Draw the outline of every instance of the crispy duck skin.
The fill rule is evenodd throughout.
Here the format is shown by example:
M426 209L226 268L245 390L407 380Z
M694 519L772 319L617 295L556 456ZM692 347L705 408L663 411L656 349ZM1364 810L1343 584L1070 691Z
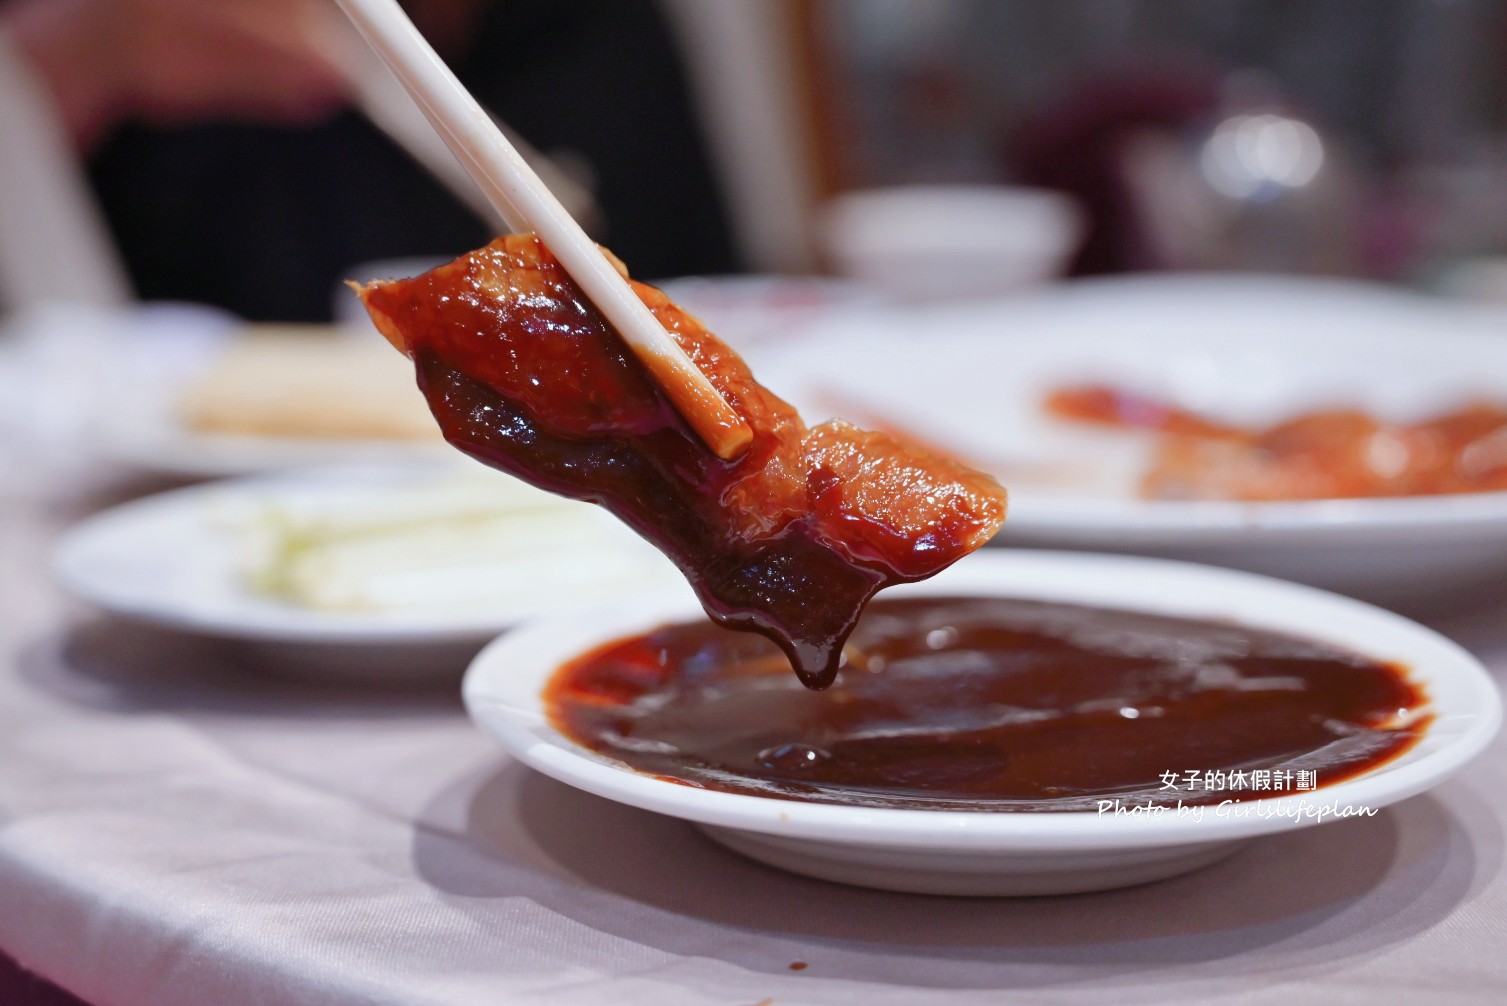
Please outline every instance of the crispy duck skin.
M887 585L927 578L988 541L1005 518L1005 494L993 478L894 437L834 421L808 428L791 406L758 384L739 356L655 288L634 282L634 290L755 433L749 450L730 462L718 458L701 443L631 353L534 235L512 235L416 278L372 283L359 291L379 331L415 362L419 385L449 442L470 456L549 491L603 505L666 553L685 572L709 614L721 624L763 632L782 646L805 683L822 688L836 676L841 647L868 598Z

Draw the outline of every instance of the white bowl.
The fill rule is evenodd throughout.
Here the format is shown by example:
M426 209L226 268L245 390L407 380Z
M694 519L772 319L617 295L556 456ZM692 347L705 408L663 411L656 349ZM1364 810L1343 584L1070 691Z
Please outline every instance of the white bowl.
M895 425L998 475L1011 492L1011 516L997 543L1136 552L1250 569L1391 604L1410 604L1469 581L1507 572L1507 493L1405 498L1254 503L1158 501L1138 498L1135 490L1150 438L1054 420L1041 412L1042 397L1054 387L1086 381L1109 382L1229 421L1262 424L1323 406L1354 405L1402 421L1458 406L1475 395L1507 402L1507 315L1368 284L1255 276L1165 276L1074 282L1023 296L964 305L915 306L842 319L762 360L759 377L814 421L836 415L862 425Z
M1207 619L1225 619L1323 641L1403 666L1424 691L1434 719L1423 738L1405 754L1350 780L1309 793L1256 801L1221 816L1211 807L1198 819L1173 812L1141 816L1086 813L1010 813L861 808L751 796L696 788L652 778L574 743L549 725L540 692L559 665L596 645L674 621L698 618L699 608L683 594L647 598L605 610L533 622L491 644L472 663L462 687L469 713L519 759L549 776L608 799L688 820L731 849L782 868L835 881L894 890L957 895L1038 895L1106 889L1168 877L1217 860L1256 836L1336 820L1301 816L1332 806L1334 815L1366 813L1423 791L1453 773L1484 748L1498 728L1501 713L1496 687L1479 663L1451 641L1400 616L1336 595L1248 574L1180 563L1123 557L1023 551L975 555L925 583L896 588L886 595L963 593L1051 600Z
M1045 190L999 186L905 186L848 192L833 198L824 207L817 227L820 241L840 272L909 299L936 299L993 294L1036 283L1059 274L1083 236L1082 214L1070 196Z

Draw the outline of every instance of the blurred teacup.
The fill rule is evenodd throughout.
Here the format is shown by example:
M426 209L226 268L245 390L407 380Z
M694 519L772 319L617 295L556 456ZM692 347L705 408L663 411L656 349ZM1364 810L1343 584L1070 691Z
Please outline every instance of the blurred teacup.
M1084 215L1072 197L1057 192L1022 187L949 185L945 186L904 186L851 191L834 197L821 207L817 237L837 273L871 283L902 299L927 300L988 296L1043 282L1060 275L1084 236Z

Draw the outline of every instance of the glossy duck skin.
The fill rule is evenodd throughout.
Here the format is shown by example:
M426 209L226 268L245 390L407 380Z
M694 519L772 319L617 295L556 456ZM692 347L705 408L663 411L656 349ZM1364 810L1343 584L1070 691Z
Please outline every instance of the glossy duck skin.
M833 681L844 642L865 603L886 585L927 578L986 542L1004 519L1005 495L994 479L891 437L832 422L808 429L793 408L758 384L740 358L654 288L634 283L635 291L755 433L748 452L728 462L703 445L640 365L535 237L515 234L414 279L369 284L360 293L380 331L414 360L420 387L449 442L470 456L554 493L603 505L668 555L688 577L710 616L726 626L755 630L780 643L805 685L819 689Z

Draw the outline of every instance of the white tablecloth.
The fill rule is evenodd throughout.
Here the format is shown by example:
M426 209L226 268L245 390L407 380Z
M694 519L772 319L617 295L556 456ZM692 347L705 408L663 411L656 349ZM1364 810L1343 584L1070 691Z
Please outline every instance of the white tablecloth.
M797 878L734 856L687 826L575 792L514 764L465 719L453 684L420 691L310 684L278 676L275 655L104 621L66 607L46 581L46 548L70 508L16 495L0 501L0 950L96 1005L204 1006L210 1003L393 1004L956 1004L990 1002L1283 1003L1501 1002L1507 986L1507 879L1502 872L1507 813L1507 740L1443 787L1374 816L1266 838L1212 868L1166 882L1105 894L1026 900L947 899L880 893ZM1459 607L1436 623L1507 674L1507 584L1487 601Z

